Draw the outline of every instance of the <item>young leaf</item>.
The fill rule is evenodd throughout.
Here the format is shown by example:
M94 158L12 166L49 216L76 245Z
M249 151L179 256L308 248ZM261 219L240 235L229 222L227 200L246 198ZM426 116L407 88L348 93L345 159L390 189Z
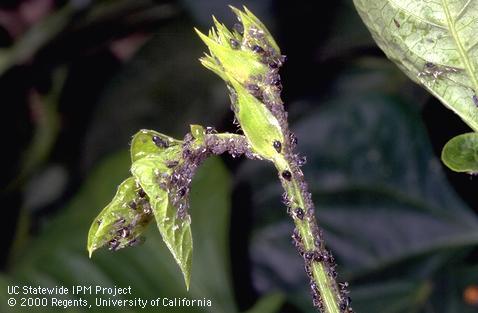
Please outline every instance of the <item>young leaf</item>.
M182 142L173 138L160 133L153 130L147 130L143 129L134 135L131 144L131 155L132 163L146 156L151 154L166 153L176 154L180 152Z
M466 133L452 138L443 148L441 157L443 162L451 169L458 172L466 172L472 174L478 174L478 133Z
M134 178L130 177L123 182L118 188L117 192L113 199L94 220L89 230L87 247L90 257L95 250L107 244L109 245L110 250L117 250L125 247L134 245L142 241L141 235L152 218L150 211L150 205L146 197L141 197L141 194Z
M175 208L172 204L171 196L165 186L167 176L171 174L172 170L165 165L166 160L163 155L152 154L140 159L133 163L131 170L132 174L136 177L142 187L150 199L152 210L159 230L163 240L173 256L182 271L186 286L189 290L190 275L192 260L192 252L193 246L191 228L191 220L189 215L182 217L178 217L178 208Z
M355 5L363 20L377 43L387 56L393 61L414 81L422 85L441 101L446 106L460 116L473 130L478 131L478 109L476 103L476 94L478 90L478 43L476 35L478 31L478 22L476 15L478 8L478 2L467 0L452 1L448 0L434 1L412 0L354 0Z

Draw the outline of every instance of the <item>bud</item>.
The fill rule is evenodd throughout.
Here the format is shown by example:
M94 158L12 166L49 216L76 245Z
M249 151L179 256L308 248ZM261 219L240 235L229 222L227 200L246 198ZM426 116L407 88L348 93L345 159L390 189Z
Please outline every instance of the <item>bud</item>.
M274 143L284 145L284 138L283 131L277 119L263 102L266 98L271 100L271 95L278 92L271 82L271 77L277 77L277 68L281 66L283 59L277 45L267 29L246 7L243 12L231 6L240 23L240 30L229 30L214 18L215 28L211 29L208 37L196 29L199 35L209 48L210 54L200 59L202 64L222 78L229 87L232 105L236 117L254 153L266 159L273 161L283 160L281 153L274 148Z

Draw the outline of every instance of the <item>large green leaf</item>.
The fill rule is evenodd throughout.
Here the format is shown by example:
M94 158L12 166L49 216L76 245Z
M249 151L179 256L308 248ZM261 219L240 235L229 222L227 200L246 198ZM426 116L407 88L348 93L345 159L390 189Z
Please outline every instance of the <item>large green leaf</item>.
M452 256L460 263L462 254L478 244L478 220L456 195L448 184L438 161L434 156L416 108L386 96L365 96L358 93L352 98L338 98L316 111L307 110L292 128L299 139L299 148L309 159L304 172L316 202L319 223L325 228L325 241L338 259L338 271L346 280L352 280L352 298L360 312L409 312L430 300L430 294L418 293L428 280L441 279L435 275ZM256 224L251 246L256 285L262 292L280 287L308 312L312 312L303 283L306 279L301 259L290 243L292 227L280 202L281 187L273 182L274 170L256 162L249 162L241 170L242 178L252 184L253 196L252 201ZM370 287L369 291L354 295L363 288ZM385 303L394 303L387 311ZM401 282L387 285L387 281ZM373 288L382 292L372 292Z
M377 43L387 56L391 59L414 81L421 84L450 109L460 116L473 130L478 131L478 110L476 103L476 94L478 90L478 41L476 35L478 31L478 2L471 0L461 0L453 1L449 0L433 1L411 0L354 0L357 9Z
M172 169L168 168L162 155L150 155L140 159L132 164L131 171L138 181L150 199L151 207L159 230L164 241L180 268L183 274L187 289L189 289L191 271L193 246L191 228L191 219L189 215L182 217L177 216L179 208L173 206L171 196L167 189L162 188L160 183L166 183L163 175L171 175Z

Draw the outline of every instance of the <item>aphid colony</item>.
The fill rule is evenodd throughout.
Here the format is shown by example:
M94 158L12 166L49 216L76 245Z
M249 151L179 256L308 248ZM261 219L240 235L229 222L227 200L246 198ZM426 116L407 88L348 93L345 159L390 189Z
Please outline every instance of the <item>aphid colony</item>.
M140 235L141 231L152 219L152 212L150 204L144 191L138 186L138 190L135 199L126 204L128 206L129 212L122 216L118 216L109 228L110 228L107 244L110 250L115 251L128 246L135 246L144 242L144 237ZM101 225L102 221L98 220L98 224Z
M244 26L239 23L234 27L242 36L242 43L234 39L230 42L232 49L249 49L260 56L261 63L268 65L268 72L264 75L251 76L244 86L249 93L261 101L278 121L281 127L282 132L288 140L282 143L276 140L271 143L277 153L282 154L289 164L289 168L282 171L279 175L286 191L282 198L288 212L297 223L307 223L313 234L314 240L314 247L310 252L306 250L299 231L296 227L292 236L294 244L305 261L305 270L310 280L310 284L314 306L323 312L324 306L312 269L314 263L322 263L331 281L335 283L337 275L335 261L332 255L323 244L322 235L315 221L314 206L300 167L306 163L306 158L294 153L297 143L297 137L288 129L287 116L280 95L282 84L278 71L287 58L281 55L268 42L263 31L252 27L244 35ZM348 283L343 283L333 286L341 311L347 313L352 313L353 311L350 305L351 301L347 291ZM286 194L293 189L293 184L298 186L304 207L300 206L298 199L294 199L292 194ZM233 88L229 87L233 111L237 114L237 96ZM426 75L439 76L444 72L429 67ZM445 70L452 72L451 68Z
M439 78L446 74L453 73L457 73L461 71L460 69L454 67L446 66L442 66L435 64L431 62L426 62L422 71L418 73L418 77L433 77L434 81Z

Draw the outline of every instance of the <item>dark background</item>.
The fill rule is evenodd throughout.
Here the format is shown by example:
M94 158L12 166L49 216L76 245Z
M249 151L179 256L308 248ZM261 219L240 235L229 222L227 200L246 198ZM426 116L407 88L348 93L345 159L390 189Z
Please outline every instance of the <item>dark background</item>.
M226 157L208 162L195 183L199 191L192 198L195 256L192 293L186 295L180 276L153 228L144 246L116 253L100 252L100 257L88 260L85 248L88 225L113 196L115 188L127 175L129 163L126 153L131 136L141 128L150 128L181 139L191 124L213 125L221 131L236 132L224 84L197 61L205 49L193 30L194 25L204 31L210 27L212 13L230 27L235 20L227 5L242 5L236 1L144 1L33 0L0 2L0 81L3 167L1 184L2 226L1 284L68 285L76 284L131 285L137 296L154 298L166 294L215 299L211 312L247 311L262 298L271 308L256 308L257 312L313 312L300 259L290 244L291 225L280 202L280 186L271 165ZM313 193L318 217L330 246L337 258L341 280L350 280L353 303L357 312L476 312L478 301L478 218L477 178L451 172L438 161L441 149L450 138L470 130L459 118L407 78L386 58L375 44L349 1L248 1L244 2L270 29L288 60L281 72L284 87L283 96L293 129L299 137L299 150L309 158L304 170ZM141 262L157 250L160 264ZM6 294L0 295L2 312L17 312L5 305Z

